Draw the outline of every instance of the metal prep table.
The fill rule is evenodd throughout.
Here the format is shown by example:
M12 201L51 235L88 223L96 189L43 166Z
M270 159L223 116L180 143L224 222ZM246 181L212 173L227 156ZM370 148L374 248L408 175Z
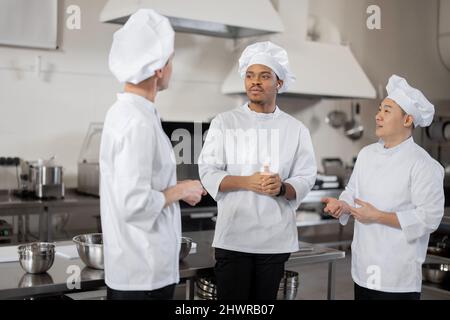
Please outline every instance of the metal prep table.
M28 241L28 236L29 232L28 227L29 216L34 214L39 216L39 238L42 239L46 237L46 232L47 228L46 221L45 203L41 200L27 200L14 196L11 190L0 190L0 216L15 216L19 218L19 226L18 230L17 241Z
M72 274L66 272L69 266L77 266L81 269L80 280L81 290L85 291L97 289L105 286L103 270L97 270L86 267L80 259L65 259L57 255L53 265L46 274L31 275L24 272L18 262L0 263L0 299L22 299L28 297L40 295L55 295L79 292L79 290L70 290L67 286L67 281ZM192 238L197 244L196 252L188 256L184 261L180 262L180 278L186 281L186 299L193 299L196 277L208 272L212 272L215 263L214 256L214 250L211 246L214 231L201 231L182 234ZM335 265L336 260L344 258L345 252L313 245L314 251L293 253L287 263L287 267L313 263L329 263L327 299L334 299ZM312 246L301 242L301 247ZM71 242L56 243L63 245Z
M299 242L300 250L304 248L313 248L313 251L301 251L291 254L290 258L286 264L286 268L300 266L300 265L320 263L328 263L328 276L327 299L334 300L335 296L335 265L337 260L345 258L345 252L343 251L303 242ZM201 263L209 265L212 271L215 262L214 257L214 250L211 246L214 234L214 231L202 231L200 232L185 233L185 235L192 238L198 245L197 249L198 255L190 255L180 266L181 269L183 266L190 267ZM194 291L194 285L188 285L186 290L192 290L186 295L189 297L193 297Z
M15 196L11 191L5 190L0 190L0 216L17 216L22 220L24 217L25 221L24 226L19 228L19 232L24 235L26 241L29 234L28 223L29 215L34 214L39 215L39 226L38 237L40 241L53 241L54 237L52 227L52 221L54 214L66 211L71 212L89 213L91 215L100 213L100 202L98 197L80 194L74 189L66 189L65 196L63 199L51 199L47 200L31 199L25 199Z

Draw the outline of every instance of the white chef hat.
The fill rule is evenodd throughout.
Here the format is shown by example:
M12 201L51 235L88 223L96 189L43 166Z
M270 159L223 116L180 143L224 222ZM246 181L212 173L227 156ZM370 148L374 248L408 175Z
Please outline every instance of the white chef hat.
M259 42L248 46L243 52L239 60L239 73L243 79L249 66L256 64L262 64L272 69L278 77L279 79L283 80L283 85L278 92L281 93L285 92L288 88L297 78L292 74L290 70L287 52L282 48L268 41L264 42Z
M427 127L432 123L435 111L433 104L430 103L421 91L410 86L405 79L396 75L392 75L390 78L386 88L388 93L388 98L395 101L405 112L414 117L414 126Z
M129 18L125 25L114 34L113 41L109 57L109 67L111 71L120 82L129 82L135 84L147 79L154 75L155 71L164 67L174 50L174 32L168 19L162 16L151 9L140 9Z

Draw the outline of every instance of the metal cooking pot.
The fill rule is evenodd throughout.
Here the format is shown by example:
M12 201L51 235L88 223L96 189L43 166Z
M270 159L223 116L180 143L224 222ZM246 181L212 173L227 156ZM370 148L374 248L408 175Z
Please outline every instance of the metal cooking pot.
M29 181L28 190L34 192L38 198L52 198L50 197L59 198L63 198L64 196L63 170L63 166L49 165L44 164L37 162L39 163L33 163L29 165Z
M63 174L63 170L62 166L38 166L32 165L34 166L30 166L31 179L32 183L36 184L49 185L58 185L62 183Z

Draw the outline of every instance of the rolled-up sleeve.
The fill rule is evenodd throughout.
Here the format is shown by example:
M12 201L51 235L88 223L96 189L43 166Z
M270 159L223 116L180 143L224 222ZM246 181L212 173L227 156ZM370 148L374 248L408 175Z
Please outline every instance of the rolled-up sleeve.
M226 170L224 140L224 132L220 117L219 116L212 120L206 139L198 160L199 174L200 179L204 187L214 200L218 201L222 194L219 190L220 185L224 177L230 174Z
M113 181L116 199L114 199L125 222L145 231L150 231L159 215L162 213L166 200L162 190L155 190L151 184L153 171L154 157L154 152L147 150L155 150L156 137L153 128L140 124L133 126L124 133L114 156L113 162L114 170L114 177Z
M290 171L289 176L284 182L290 184L295 190L296 194L296 198L289 201L290 204L296 211L303 200L313 187L317 176L317 168L311 137L308 129L304 127L301 129L300 136L300 142L297 148L293 164Z
M431 233L437 229L442 219L444 211L444 204L445 200L443 188L444 170L437 162L427 161L421 161L413 167L411 177L411 198L414 208L409 210L399 211L396 213L402 230L407 240L411 242L421 237Z

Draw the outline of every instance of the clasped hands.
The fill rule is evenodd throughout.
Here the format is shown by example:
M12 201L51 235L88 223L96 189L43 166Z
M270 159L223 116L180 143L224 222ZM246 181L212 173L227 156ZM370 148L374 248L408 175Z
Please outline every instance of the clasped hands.
M269 174L265 173L257 172L252 175L247 177L247 181L246 184L247 188L245 189L252 191L262 194L274 197L278 195L280 191L282 184L281 178L278 174L272 173Z

